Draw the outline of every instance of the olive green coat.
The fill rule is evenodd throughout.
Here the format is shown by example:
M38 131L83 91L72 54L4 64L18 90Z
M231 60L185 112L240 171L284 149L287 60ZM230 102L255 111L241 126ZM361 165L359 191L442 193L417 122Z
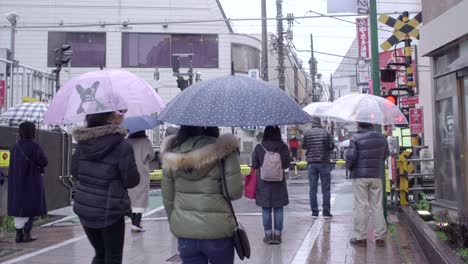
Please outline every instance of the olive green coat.
M170 225L171 232L178 238L205 239L218 239L232 237L235 225L233 217L224 195L224 189L222 185L222 166L221 159L225 160L224 165L227 187L231 200L236 200L241 198L243 194L243 180L240 170L240 166L238 158L238 139L231 135L223 135L218 138L203 136L199 136L188 139L180 146L171 151L167 150L175 137L168 137L163 143L161 148L163 169L162 189L163 201Z

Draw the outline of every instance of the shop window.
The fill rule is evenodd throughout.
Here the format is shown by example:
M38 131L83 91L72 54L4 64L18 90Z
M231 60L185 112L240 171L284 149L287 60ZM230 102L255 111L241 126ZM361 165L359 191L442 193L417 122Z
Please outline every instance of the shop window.
M251 69L260 69L260 51L257 49L250 46L245 45L241 44L231 44L231 59L234 63L234 68L236 72L247 73Z
M106 63L106 33L88 32L48 32L48 67L55 67L55 49L60 47L65 44L71 45L74 54L71 60L71 67L105 67Z
M218 68L218 39L217 35L209 35L165 34L143 33L123 33L122 50L122 67L171 67L171 54L193 54L192 61L194 68ZM180 67L189 67L189 60L186 58L180 58Z

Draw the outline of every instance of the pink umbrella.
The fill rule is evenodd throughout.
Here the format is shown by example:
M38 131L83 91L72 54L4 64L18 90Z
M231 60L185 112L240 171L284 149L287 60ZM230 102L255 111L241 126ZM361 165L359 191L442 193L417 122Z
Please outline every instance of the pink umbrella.
M88 72L70 80L60 88L50 104L44 119L44 124L71 124L83 122L86 115L89 114L115 111L122 110L127 110L126 117L147 115L159 112L166 106L161 98L148 83L130 72L123 70L97 70L99 71Z

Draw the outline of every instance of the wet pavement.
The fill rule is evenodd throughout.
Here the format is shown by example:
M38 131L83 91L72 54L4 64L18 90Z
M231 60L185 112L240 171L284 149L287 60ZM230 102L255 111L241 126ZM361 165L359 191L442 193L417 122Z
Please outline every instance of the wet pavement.
M319 219L313 220L310 212L307 181L305 176L292 177L289 183L290 205L285 208L285 224L283 234L283 245L267 245L263 243L263 233L261 211L253 200L245 199L235 202L235 207L239 220L247 230L252 248L252 257L244 261L236 260L236 263L262 264L313 263L427 263L407 225L399 221L398 215L390 214L389 219L391 226L387 235L387 242L385 248L376 248L373 242L373 233L369 231L368 248L357 248L349 244L349 240L352 235L352 204L351 181L345 179L344 170L335 170L333 174L332 187L332 212L334 216L332 220ZM14 234L0 234L0 263L37 264L41 263L54 264L64 263L71 264L91 263L94 252L79 225L39 228L32 231L41 239L27 244L14 244ZM175 239L170 232L164 210L155 209L146 216L143 224L147 232L136 234L132 233L127 229L124 252L124 263L138 264L149 263L180 263ZM321 204L321 194L318 194L319 204Z

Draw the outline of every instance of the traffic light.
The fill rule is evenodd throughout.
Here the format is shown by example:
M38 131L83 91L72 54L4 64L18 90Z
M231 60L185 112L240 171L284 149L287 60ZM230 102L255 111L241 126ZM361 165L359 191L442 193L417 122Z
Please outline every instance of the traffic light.
M382 97L384 97L384 98L394 105L398 105L398 100L396 96L389 94Z
M184 79L183 77L178 77L177 80L178 89L179 87L181 90L182 91L189 86L189 81Z
M60 67L62 66L60 65L68 64L71 59L73 55L73 51L71 49L71 45L63 45L59 48L56 48L55 51L56 55L55 60L55 66Z

